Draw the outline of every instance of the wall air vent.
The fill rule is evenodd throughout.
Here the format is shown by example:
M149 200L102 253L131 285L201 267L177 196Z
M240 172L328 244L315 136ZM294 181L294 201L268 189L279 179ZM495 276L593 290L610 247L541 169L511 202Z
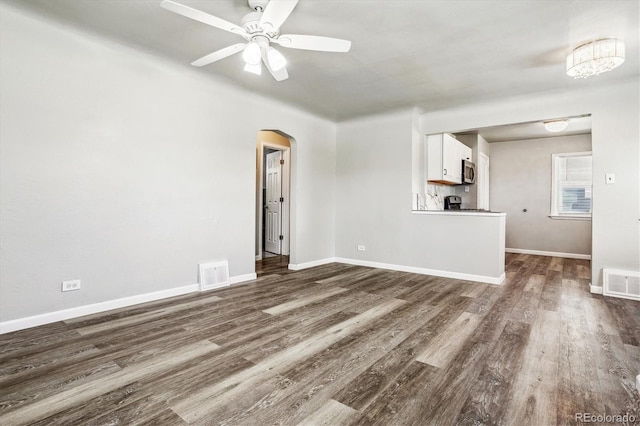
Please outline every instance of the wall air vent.
M636 271L627 271L604 268L603 271L603 294L609 296L617 297L636 300L640 300L640 272Z
M222 261L208 262L210 263L199 264L199 281L200 291L204 291L216 288L228 286L230 285L228 261L226 260L220 260Z

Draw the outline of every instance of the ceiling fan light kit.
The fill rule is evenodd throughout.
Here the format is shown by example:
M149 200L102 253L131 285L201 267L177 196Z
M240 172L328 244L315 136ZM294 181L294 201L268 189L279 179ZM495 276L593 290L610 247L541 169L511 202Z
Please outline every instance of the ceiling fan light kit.
M250 41L246 46L243 52L242 57L246 64L255 65L260 63L261 57L261 48L259 44L254 41Z
M278 51L272 47L268 47L267 52L268 60L271 67L274 71L278 71L284 68L287 62L284 56Z
M225 58L241 51L245 65L244 70L256 74L261 74L261 60L277 82L289 78L285 67L287 62L284 56L269 44L274 43L286 48L331 52L349 52L352 42L345 40L319 36L290 34L280 35L280 27L291 13L297 4L299 0L247 0L253 11L244 16L241 22L241 27L217 17L170 0L163 0L160 6L170 11L211 26L239 35L245 39L248 43L240 43L221 49L192 62L193 66L204 66Z
M262 71L262 68L260 63L255 64L245 63L244 70L244 71L257 75L261 75Z
M606 39L601 39L585 43L577 47L567 56L566 65L566 69L567 75L576 78L585 78L610 71L619 66L625 61L625 46L622 40L608 38Z

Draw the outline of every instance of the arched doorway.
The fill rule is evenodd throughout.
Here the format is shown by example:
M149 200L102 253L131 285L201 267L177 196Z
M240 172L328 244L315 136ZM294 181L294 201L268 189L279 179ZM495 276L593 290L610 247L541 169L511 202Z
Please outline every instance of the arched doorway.
M258 275L263 266L267 265L276 266L281 269L287 269L292 251L292 225L293 171L295 140L281 131L275 130L260 130L257 135L256 146L256 239L255 253L257 262L256 271Z

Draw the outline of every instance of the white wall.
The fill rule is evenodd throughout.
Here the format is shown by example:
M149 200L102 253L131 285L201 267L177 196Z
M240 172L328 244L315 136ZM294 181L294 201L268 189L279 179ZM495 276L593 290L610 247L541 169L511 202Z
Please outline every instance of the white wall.
M570 136L494 143L491 144L491 158L490 201L493 210L507 212L506 231L506 248L586 255L591 255L591 222L582 220L556 220L549 218L551 201L551 154L559 153L591 151L591 136L587 134Z
M258 130L276 128L296 138L292 208L292 263L305 262L334 256L335 124L247 92L229 87L188 68L65 27L3 4L0 29L0 111L2 125L0 131L1 239L0 322L195 283L198 263L228 257L232 277L254 273L255 143ZM60 293L61 280L82 279L82 291Z
M496 125L543 120L550 117L572 116L592 113L592 143L594 184L593 191L592 240L592 285L601 285L601 269L605 267L627 270L640 270L640 110L639 102L640 80L637 76L625 82L615 84L610 81L611 74L605 74L585 80L567 80L567 91L503 100L424 114L422 118L422 134L445 132ZM616 173L616 185L605 185L605 173ZM557 78L568 78L561 75Z
M504 259L504 235L499 232L504 229L503 218L488 217L432 216L412 214L412 153L419 152L413 131L413 112L408 110L347 121L338 124L336 168L336 256L341 258L461 274L478 277L498 279L504 271L504 261L500 264L500 255ZM357 251L357 245L365 245L366 251ZM461 236L468 240L469 244L462 246ZM498 249L502 245L502 254Z

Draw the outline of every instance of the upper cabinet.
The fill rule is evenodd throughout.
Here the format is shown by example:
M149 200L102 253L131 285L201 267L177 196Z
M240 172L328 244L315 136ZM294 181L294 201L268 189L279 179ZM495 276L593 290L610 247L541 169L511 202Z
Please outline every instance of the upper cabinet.
M462 143L460 143L461 147L461 159L464 160L473 162L472 154L473 150L469 147L466 145Z
M436 134L427 136L427 180L430 182L453 185L462 183L462 160L467 160L472 161L472 149L462 143L449 134Z

